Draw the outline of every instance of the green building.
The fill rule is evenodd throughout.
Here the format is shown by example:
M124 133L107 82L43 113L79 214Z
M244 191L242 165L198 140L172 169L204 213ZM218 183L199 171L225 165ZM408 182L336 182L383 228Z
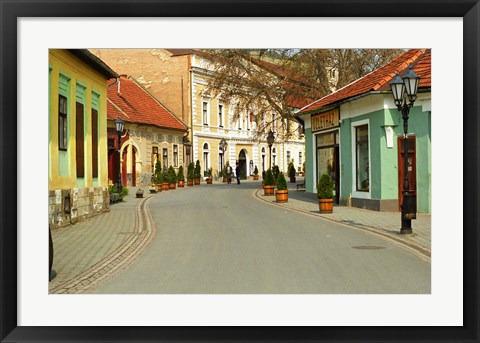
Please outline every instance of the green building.
M409 192L416 194L417 212L430 213L431 209L431 51L427 49L412 49L399 56L387 64L333 93L306 106L297 115L305 122L306 154L306 192L316 192L316 182L322 174L329 173L335 181L335 200L337 204L382 211L400 211L403 187L403 122L401 114L395 105L389 84L396 74L403 76L411 66L420 79L417 99L410 111L408 125L408 171L410 184Z

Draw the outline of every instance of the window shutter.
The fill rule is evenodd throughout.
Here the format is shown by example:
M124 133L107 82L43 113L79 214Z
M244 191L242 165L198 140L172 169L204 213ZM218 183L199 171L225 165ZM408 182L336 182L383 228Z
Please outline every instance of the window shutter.
M98 111L94 109L92 109L92 177L94 178L98 178L98 124Z
M76 102L76 168L77 178L83 178L84 176L84 134L84 105L80 103Z

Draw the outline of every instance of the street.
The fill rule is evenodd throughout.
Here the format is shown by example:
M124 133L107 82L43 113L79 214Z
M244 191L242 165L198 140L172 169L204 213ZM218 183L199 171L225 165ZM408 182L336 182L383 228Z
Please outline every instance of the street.
M259 182L242 182L242 185L217 183L158 193L149 200L149 207L156 231L148 248L127 268L99 286L89 291L90 293L113 294L284 294L384 293L389 294L430 293L430 263L393 242L372 234L319 218L300 213L256 199L254 194Z

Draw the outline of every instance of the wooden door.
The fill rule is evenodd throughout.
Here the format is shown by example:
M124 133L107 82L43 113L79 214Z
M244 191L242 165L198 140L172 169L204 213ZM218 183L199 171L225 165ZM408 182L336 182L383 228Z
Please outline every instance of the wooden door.
M408 136L408 171L409 189L409 193L416 195L416 136ZM403 201L404 170L404 144L403 137L398 137L397 144L398 142L398 187L399 211L401 211L401 205Z

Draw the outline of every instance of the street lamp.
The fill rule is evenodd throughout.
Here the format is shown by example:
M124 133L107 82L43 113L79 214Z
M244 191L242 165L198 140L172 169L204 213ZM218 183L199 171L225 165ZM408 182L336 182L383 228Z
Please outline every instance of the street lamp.
M119 117L114 121L118 139L118 158L119 156L118 163L118 171L117 190L120 194L122 190L121 169L121 165L120 161L121 155L120 156L121 146L121 134L123 133L125 122Z
M403 199L401 207L402 211L401 216L401 225L400 234L412 234L411 220L416 218L416 210L415 195L409 193L408 160L408 122L410 109L416 100L419 81L419 78L410 66L408 72L401 78L397 74L390 84L395 104L402 115L404 131L403 147L404 151L404 172L403 195Z
M274 131L270 130L267 137L267 142L269 147L270 159L270 165L269 163L270 169L272 166L272 157L271 150L274 140L275 142L275 137L273 132Z
M220 147L222 151L222 169L223 169L225 162L225 153L227 145L228 145L225 139L223 138L222 138L219 144Z

